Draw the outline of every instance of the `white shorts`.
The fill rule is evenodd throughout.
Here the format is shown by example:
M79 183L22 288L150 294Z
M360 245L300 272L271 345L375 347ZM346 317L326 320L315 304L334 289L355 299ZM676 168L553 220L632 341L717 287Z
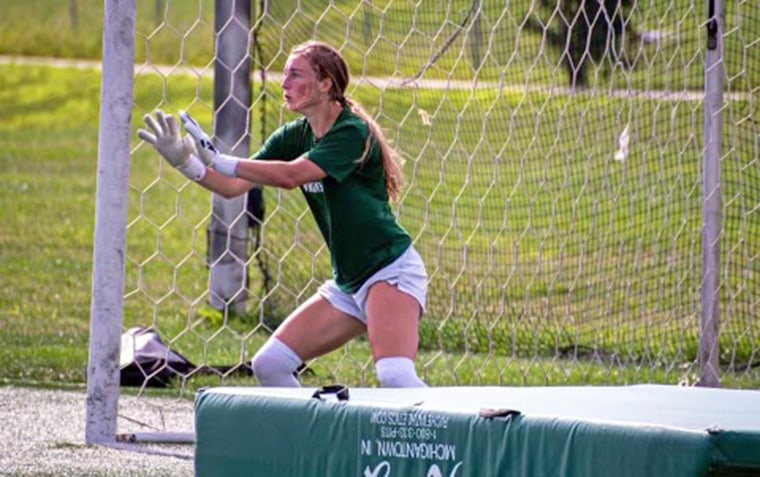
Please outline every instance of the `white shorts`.
M379 282L386 282L396 287L401 291L411 296L419 303L421 315L425 311L428 278L423 261L418 252L411 245L402 255L367 279L358 291L352 294L341 291L333 280L329 280L319 287L318 293L336 308L358 319L363 323L367 324L366 307L367 295L371 286Z

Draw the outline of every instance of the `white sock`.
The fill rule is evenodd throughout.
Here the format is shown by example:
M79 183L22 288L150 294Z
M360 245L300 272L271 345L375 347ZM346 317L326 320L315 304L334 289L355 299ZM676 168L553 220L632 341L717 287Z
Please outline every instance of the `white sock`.
M252 368L255 375L261 386L278 387L300 387L299 383L295 377L294 373L302 363L301 358L288 346L277 338L272 337L262 346L252 359Z
M417 375L414 363L411 359L404 357L390 357L381 359L376 362L376 373L383 387L393 387L397 388L416 387L428 387Z

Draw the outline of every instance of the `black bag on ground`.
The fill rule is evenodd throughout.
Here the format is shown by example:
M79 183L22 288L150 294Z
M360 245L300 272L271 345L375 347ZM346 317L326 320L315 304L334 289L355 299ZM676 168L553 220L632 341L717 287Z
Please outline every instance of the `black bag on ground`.
M126 331L121 338L120 373L120 386L153 387L166 388L173 378L185 376L198 368L182 355L167 348L158 334L153 330L142 327L133 327Z

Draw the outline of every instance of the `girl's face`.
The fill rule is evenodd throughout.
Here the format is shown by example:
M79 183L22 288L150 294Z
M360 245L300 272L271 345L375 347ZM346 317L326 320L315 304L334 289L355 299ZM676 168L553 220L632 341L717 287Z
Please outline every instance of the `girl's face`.
M306 113L310 108L325 102L329 99L329 95L330 81L326 79L322 80L318 79L315 71L307 59L301 55L292 55L287 61L283 74L282 81L282 85L284 96L288 109L294 112Z

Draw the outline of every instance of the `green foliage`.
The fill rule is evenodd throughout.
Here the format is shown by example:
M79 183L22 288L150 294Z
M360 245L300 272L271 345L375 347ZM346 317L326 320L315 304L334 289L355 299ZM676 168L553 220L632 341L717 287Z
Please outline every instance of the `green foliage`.
M633 40L636 47L640 36L633 21L632 7L634 6L632 0L591 0L564 0L558 3L544 0L539 3L545 12L544 18L537 20L531 17L528 26L535 31L545 36L549 45L558 51L568 75L569 85L581 87L587 87L589 83L589 67L594 63L610 64L628 69L632 66L625 48L625 39Z

